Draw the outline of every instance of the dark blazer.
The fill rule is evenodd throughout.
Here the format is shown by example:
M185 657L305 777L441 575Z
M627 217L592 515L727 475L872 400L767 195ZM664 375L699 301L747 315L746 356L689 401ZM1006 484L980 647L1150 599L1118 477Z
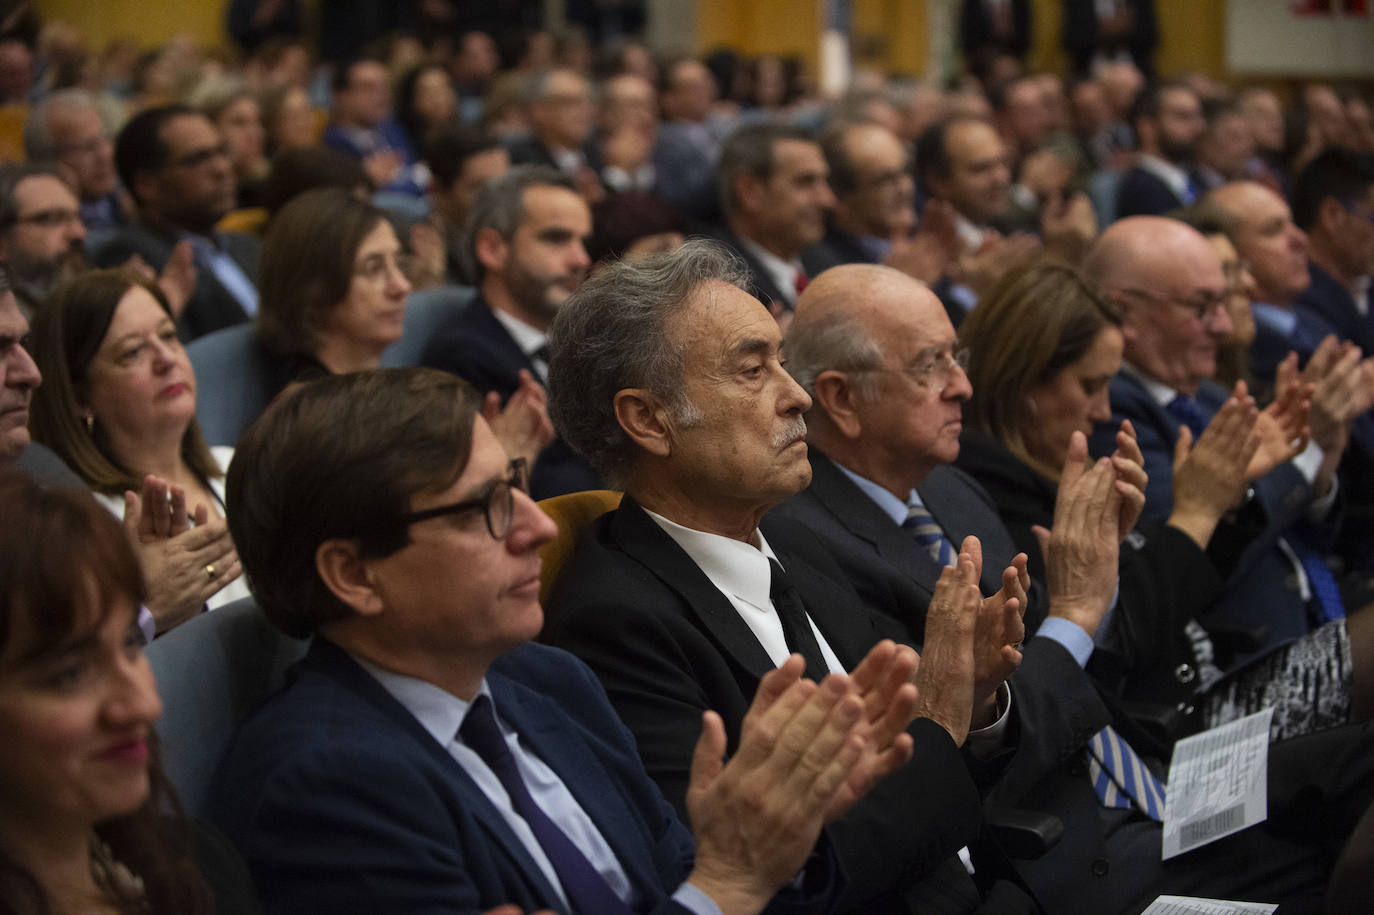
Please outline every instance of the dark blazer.
M562 170L549 148L541 141L533 136L518 136L505 143L513 165L539 165ZM580 151L585 165L595 173L600 181L601 169L604 163L600 148L593 138L589 137Z
M1319 318L1343 340L1350 340L1359 345L1365 354L1374 353L1374 318L1360 314L1350 293L1330 275L1315 264L1309 263L1310 285L1296 300L1296 310L1300 313L1309 313Z
M960 45L967 61L973 66L980 52L1008 53L1018 58L1024 57L1030 45L1032 31L1030 3L1026 0L1010 0L1012 27L1009 35L999 35L994 32L992 20L984 0L964 0L960 15Z
M253 869L268 912L473 912L512 902L525 911L559 907L553 889L498 812L462 767L377 681L340 649L317 637L286 688L249 719L233 743L218 773L214 815ZM693 839L641 768L632 742L588 670L565 653L534 644L512 650L489 669L487 679L500 714L562 779L615 852L648 911L684 911L667 898L691 870Z
M1110 620L1112 650L1095 649L1090 668L1099 683L1124 698L1166 704L1184 711L1195 707L1198 675L1192 641L1184 630L1190 619L1203 615L1222 590L1223 580L1202 549L1175 527L1145 521L1121 546L1118 601ZM1018 459L999 442L971 430L963 435L957 464L975 478L994 501L1018 550L1027 552L1032 580L1045 582L1045 566L1033 525L1052 528L1058 487Z
M178 322L178 331L181 338L188 342L212 331L247 322L249 317L237 300L220 282L209 268L197 263L195 287ZM117 229L94 253L92 260L99 267L119 267L134 255L138 255L155 271L160 271L169 260L177 239L145 224L136 224ZM257 266L261 243L257 237L232 233L217 233L217 240L253 283L257 282Z
M802 260L808 276L813 277L833 266L855 263L877 263L870 250L865 247L859 237L840 229L832 224L828 224L826 236L820 241L803 253Z
M1308 611L1301 597L1291 563L1276 544L1281 537L1306 530L1298 526L1312 495L1309 486L1293 464L1287 462L1253 484L1254 498L1219 526L1207 551L1219 569L1231 569L1222 597L1199 619L1203 623L1267 627L1268 637L1259 655L1309 631ZM1095 456L1110 454L1115 448L1115 433L1123 419L1132 420L1149 478L1143 517L1163 524L1172 510L1172 460L1180 423L1158 404L1139 381L1123 371L1114 377L1109 388L1114 418L1096 428L1089 447ZM1228 393L1217 384L1204 381L1197 397L1199 405L1213 414L1225 400ZM1248 660L1250 654L1233 660ZM1317 532L1309 538L1315 543Z
M942 571L931 557L820 450L811 445L812 482L807 489L785 501L769 514L800 522L824 542L867 606L895 614L916 645L923 644L925 612ZM986 595L1001 588L1001 573L1018 551L986 491L968 475L953 467L941 466L932 471L917 489L922 501L956 548L971 534L980 538L984 560L981 587ZM1027 631L1034 632L1047 611L1044 590L1035 582L1027 610Z
M1135 14L1134 26L1123 41L1116 45L1108 45L1099 35L1095 0L1064 0L1063 43L1073 63L1075 74L1089 75L1094 54L1099 50L1109 53L1124 48L1128 50L1135 64L1149 80L1154 74L1153 53L1159 42L1159 33L1153 0L1130 0Z
M634 735L646 769L679 811L684 811L689 768L704 709L715 709L723 718L733 753L743 718L762 676L775 666L737 611L685 552L627 495L619 508L590 525L547 603L545 639L578 655L596 671L617 711ZM917 755L905 768L882 782L845 817L825 829L850 885L841 910L871 912L905 911L911 905L928 906L930 911L971 911L979 904L973 886L952 855L977 837L980 821L978 792L961 755L943 728L922 718L912 726ZM864 608L814 537L785 519L765 519L764 534L797 587L810 614L843 665L850 670L880 637L901 632Z
M1123 174L1118 188L1115 215L1117 219L1138 215L1163 215L1184 206L1184 202L1166 183L1153 173L1139 166L1135 166Z
M448 371L465 379L481 393L496 391L504 403L519 386L519 370L524 369L543 382L533 364L493 313L491 308L479 294L469 305L451 317L435 331L421 355L419 364ZM541 452L532 472L531 492L535 499L602 487L601 476L559 437Z
M713 237L743 260L749 269L750 278L748 292L768 307L775 302L780 304L784 310L793 310L792 302L796 296L784 296L768 272L755 256L744 247L737 236L727 228L722 226L717 228Z

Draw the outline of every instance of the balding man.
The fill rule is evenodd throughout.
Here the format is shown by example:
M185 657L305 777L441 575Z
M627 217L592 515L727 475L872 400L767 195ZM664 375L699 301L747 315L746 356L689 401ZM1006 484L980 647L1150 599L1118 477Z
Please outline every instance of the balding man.
M904 620L919 640L924 603L940 573L929 531L955 541L971 533L981 540L985 559L984 590L997 588L995 572L1016 550L983 487L949 465L960 453L961 405L972 393L954 331L937 298L921 284L889 268L851 264L819 275L802 296L785 340L789 370L814 399L806 421L812 484L774 510L816 534L869 604ZM1161 824L1136 810L1103 806L1082 767L1090 757L1090 738L1109 726L1139 754L1160 752L1084 672L1098 642L1122 618L1120 609L1104 621L1117 584L1117 551L1097 549L1103 527L1125 536L1117 493L1094 506L1076 481L1067 484L1082 505L1057 511L1051 550L1068 552L1062 566L1078 570L1077 589L1051 577L1045 625L1024 645L1024 662L1011 678L1014 708L1024 736L1009 768L988 795L989 803L1024 805L1062 817L1067 837L1040 859L1016 865L1048 912L1132 910L1163 892L1232 897L1267 875L1261 869L1277 864L1281 844L1258 829L1198 856L1160 862ZM1216 854L1239 859L1248 854L1264 864L1239 872L1218 868ZM1135 465L1136 476L1119 475L1132 488L1144 476ZM1155 617L1124 625L1157 625ZM1109 651L1095 671L1112 664ZM1090 473L1113 475L1105 466Z
M890 254L894 241L908 236L915 223L915 185L910 172L910 155L892 130L875 123L848 123L833 129L822 138L822 146L829 169L829 182L836 199L825 237L805 254L808 268L817 273L835 265L851 263L880 263Z
M809 658L809 671L853 669L885 634L901 630L865 607L827 552L805 529L784 519L762 519L767 510L804 487L811 477L802 415L811 400L781 366L781 332L763 305L744 291L741 266L713 242L695 241L662 258L613 264L594 274L560 311L552 332L551 413L563 436L626 494L618 509L593 522L550 599L546 638L589 662L635 737L647 770L680 809L684 801L692 738L704 708L720 710L733 741L753 685L795 646ZM1019 657L1005 641L1020 638L1021 580L1014 568L1004 572L1002 591L981 605L976 594L979 571L969 545L957 573L947 569L926 622L926 650L918 671L921 711L911 727L916 757L828 830L851 884L842 911L973 911L981 896L953 855L978 832L977 793L957 746L981 738L998 743L1001 682ZM978 615L989 624L981 663L974 663L972 632L949 629L949 596L955 586L967 601L965 625ZM995 859L985 859L979 880L995 875ZM993 732L968 736L970 726Z
M1163 522L1171 512L1173 459L1183 425L1195 441L1229 394L1214 382L1217 345L1232 328L1225 308L1226 284L1217 255L1204 236L1182 223L1161 217L1136 217L1117 222L1102 234L1084 262L1085 271L1124 311L1124 365L1109 387L1114 416L1110 425L1099 426L1093 442L1095 454L1109 453L1122 419L1130 419L1136 431L1149 477L1144 516ZM1206 621L1264 628L1263 646L1274 646L1308 631L1314 624L1343 612L1313 587L1312 576L1320 571L1294 534L1312 511L1320 521L1329 505L1312 500L1330 490L1335 467L1319 453L1309 451L1255 481L1252 495L1233 522L1218 530L1213 549L1228 553L1229 587Z

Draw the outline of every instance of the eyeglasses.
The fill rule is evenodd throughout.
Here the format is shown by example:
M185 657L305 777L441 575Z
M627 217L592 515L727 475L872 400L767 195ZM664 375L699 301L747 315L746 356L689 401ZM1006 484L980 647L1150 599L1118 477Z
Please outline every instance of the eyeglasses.
M481 496L446 505L405 514L399 520L405 526L439 517L481 509L490 535L497 540L503 540L510 531L514 515L514 491L528 492L528 470L525 458L516 458L509 462L506 479L494 481Z
M218 157L230 158L232 151L228 141L213 147L209 147L187 153L167 163L172 167L179 167L193 170L204 166Z
M927 351L919 354L915 361L896 369L920 385L943 392L949 381L956 367L966 372L969 364L970 351L967 347L954 351L951 346L943 349Z
M1188 312L1199 321L1205 323L1211 316L1224 309L1231 285L1228 279L1227 291L1216 293L1202 291L1187 299L1173 295L1166 295L1138 288L1123 288L1119 292L1140 297L1158 303L1171 303Z

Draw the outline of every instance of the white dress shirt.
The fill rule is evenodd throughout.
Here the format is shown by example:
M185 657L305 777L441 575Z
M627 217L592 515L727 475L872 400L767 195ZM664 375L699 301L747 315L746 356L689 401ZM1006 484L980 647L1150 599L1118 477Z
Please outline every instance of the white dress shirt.
M789 305L794 305L798 296L797 291L798 277L806 275L799 259L785 261L755 242L742 236L738 236L741 245L758 260Z
M520 349L531 361L535 368L537 379L542 383L547 383L548 364L534 354L548 343L548 334L498 308L492 308L493 315L505 328Z

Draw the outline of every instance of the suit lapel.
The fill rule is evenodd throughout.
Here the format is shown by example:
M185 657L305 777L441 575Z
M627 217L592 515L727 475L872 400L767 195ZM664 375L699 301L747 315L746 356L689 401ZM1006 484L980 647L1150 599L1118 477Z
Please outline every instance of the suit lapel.
M681 596L686 608L736 662L758 678L776 667L751 630L728 600L691 559L645 512L627 493L610 523L609 533L620 549L640 563L653 575Z
M462 767L404 707L344 651L318 636L302 664L324 674L390 719L416 743L447 775L449 784L458 796L463 810L477 822L519 867L534 896L551 904L560 897L519 839L485 794Z
M826 456L813 446L811 453L813 476L810 491L848 531L871 545L884 560L910 578L925 592L932 595L941 571L930 555L917 544L913 537L899 527Z
M517 375L520 368L528 369L536 379L540 377L529 357L524 353L504 325L495 317L492 307L480 296L474 300L466 311L474 331L482 336L489 344L493 352L510 365L509 375L513 377Z

